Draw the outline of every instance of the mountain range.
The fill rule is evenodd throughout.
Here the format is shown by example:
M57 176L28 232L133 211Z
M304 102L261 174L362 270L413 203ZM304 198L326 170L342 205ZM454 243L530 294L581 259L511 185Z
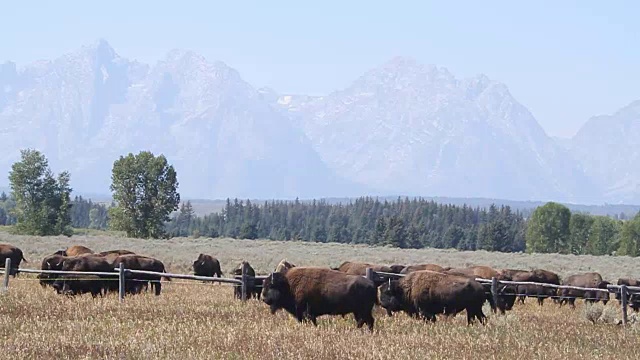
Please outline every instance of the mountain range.
M20 68L10 61L0 65L0 173L8 174L12 163L19 159L19 149L30 147L44 151L54 171L70 170L73 188L81 192L108 193L112 163L120 156L145 150L164 154L177 170L182 197L209 198L283 198L342 197L364 195L405 195L498 198L586 203L639 201L637 155L640 112L640 101L610 116L600 116L590 119L573 139L560 142L547 135L529 111L513 97L506 86L483 75L459 80L445 68L421 64L409 58L397 57L363 74L347 87L322 97L281 93L267 88L254 88L235 70L220 61L210 61L191 51L173 50L152 66L123 58L103 39L53 60L36 62Z

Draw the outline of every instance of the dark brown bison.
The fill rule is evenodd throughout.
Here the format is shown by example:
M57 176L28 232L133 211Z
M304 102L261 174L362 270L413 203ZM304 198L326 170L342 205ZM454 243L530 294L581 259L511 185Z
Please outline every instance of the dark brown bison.
M80 255L85 254L94 254L93 250L92 250L87 247L79 245L75 245L66 249L62 255L71 257Z
M559 276L552 272L541 269L535 269L531 271L520 271L510 274L511 280L521 282L531 282L548 284L559 285L560 283ZM541 285L526 284L518 285L516 287L520 302L524 304L525 297L535 297L539 305L542 306L545 299L550 297L555 299L557 291L556 288L540 286Z
M559 302L561 306L565 303L569 303L575 309L575 298L583 298L586 303L593 303L601 301L606 305L609 299L609 295L608 291L585 290L573 289L559 289ZM600 289L606 290L610 283L606 281L603 281L602 276L596 272L588 272L568 276L562 283L562 285L572 286L585 288Z
M8 244L0 244L0 267L4 268L6 264L6 259L11 259L11 269L5 269L5 271L9 271L9 274L13 277L15 277L22 261L28 262L24 257L23 253L21 249L15 246Z
M104 251L96 254L94 255L99 256L103 258L107 261L112 265L113 265L116 258L122 255L128 255L135 254L134 252L127 250L123 250L117 249L119 250L114 250Z
M198 276L213 277L214 275L218 277L222 277L223 273L222 273L219 260L209 255L204 254L200 253L197 259L193 263L193 267L194 275Z
M375 323L372 312L376 299L376 288L372 281L357 275L349 275L339 271L320 267L295 267L284 273L273 273L265 279L262 291L263 300L270 308L272 315L278 310L283 309L292 315L300 322L307 319L317 326L316 318L323 315L342 315L353 314L360 329L365 323L372 332Z
M283 273L290 269L294 267L296 267L297 266L289 262L285 259L282 259L276 267L274 271L275 272Z
M410 265L405 267L400 273L402 274L406 274L417 271L421 271L426 270L440 272L444 271L444 269L442 266L435 264L418 264L414 265Z
M400 274L406 266L405 265L397 264L392 264L394 265L390 265L389 267L392 273Z
M491 283L481 283L485 290L486 297L494 314L498 309L503 314L512 309L516 299L516 294L517 288L513 285L500 285L498 289L498 300L496 304L491 293ZM490 280L494 277L499 280L509 280L509 277L488 266L471 266L473 267L461 268L445 268L443 272L447 274L464 276L474 280L477 278Z
M628 303L631 308L636 312L640 312L640 293L631 293L628 297ZM640 280L633 279L627 278L619 278L617 284L618 285L623 285L636 287L640 287ZM615 296L617 300L621 303L621 298L620 291L617 291Z
M167 273L164 265L160 260L150 257L135 254L119 255L114 261L112 267L117 269L121 263L126 270L140 270L161 273ZM162 275L142 274L137 274L128 272L125 276L125 293L136 294L147 288L148 284L151 283L151 287L155 292L156 296L160 295L162 286L161 281ZM167 281L171 281L170 277L164 277Z
M248 275L247 294L247 298L255 298L260 299L261 293L260 286L261 288L263 280L255 278L256 274L255 271L248 262L243 260L233 271L232 274L236 276L237 278L242 276L243 267ZM236 285L238 286L234 286L234 296L238 299L242 299L242 289L240 285Z
M51 270L60 271L62 268L62 263L66 256L60 255L57 252L53 254L45 257L42 261L41 266L41 270ZM58 276L57 274L40 273L36 276L39 280L40 285L44 288L47 286L52 286Z
M82 284L89 288L80 288L80 284L77 279L81 276L85 275L70 274L68 275L58 275L52 285L57 292L62 293L66 288L69 294L71 291L76 293L87 292L93 292L92 290L98 287L106 291L113 290L117 290L118 282L113 280L118 276L100 275L92 281L87 280ZM63 271L84 272L94 272L115 273L109 263L103 258L97 256L85 255L87 256L63 257L59 258L60 262L52 266ZM91 281L91 285L87 284Z
M108 292L104 285L104 280L98 276L94 275L67 275L63 281L63 285L59 293L66 295L76 295L86 293L90 293L93 297L102 296Z
M454 315L463 310L467 311L467 321L470 325L476 318L484 325L487 317L482 313L482 306L487 299L484 287L476 281L464 276L453 275L424 270L409 273L405 277L398 280L390 280L381 285L378 289L378 300L381 306L392 311L404 311L410 316L422 317L426 321L436 321L436 314L441 314L449 316Z

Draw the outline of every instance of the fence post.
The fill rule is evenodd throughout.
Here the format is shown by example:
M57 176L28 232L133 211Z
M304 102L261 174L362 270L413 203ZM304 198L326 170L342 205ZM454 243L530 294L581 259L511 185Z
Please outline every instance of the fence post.
M492 277L491 288L491 292L494 303L494 304L498 305L498 281L496 277Z
M7 258L5 262L5 266L3 284L3 289L2 287L3 292L7 292L8 290L9 282L9 278L11 271L11 259Z
M119 301L122 302L124 301L125 293L125 279L124 264L120 262L119 267L119 277L118 275L119 284L118 282L119 288L119 293L118 291L119 297Z
M373 269L368 267L367 269L366 267L366 273L365 277L370 280L373 281L374 281L374 273Z
M628 295L627 285L621 285L620 289L619 289L621 297L622 313L622 325L626 325L628 320L627 315Z
M242 280L241 291L241 297L242 301L246 301L247 299L248 282L247 267L244 263L242 269L242 275L241 282Z

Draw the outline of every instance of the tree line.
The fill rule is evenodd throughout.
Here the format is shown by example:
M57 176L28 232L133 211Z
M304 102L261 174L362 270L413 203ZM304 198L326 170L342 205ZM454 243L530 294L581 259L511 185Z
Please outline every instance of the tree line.
M113 163L112 175L113 202L108 206L78 197L71 200L70 174L64 171L56 177L51 171L43 154L31 149L21 151L22 160L13 165L9 178L12 190L10 195L0 194L0 225L13 225L13 232L35 235L71 235L74 228L109 229L123 231L130 237L145 238L167 238L181 236L228 237L250 239L292 240L365 244L406 248L453 248L461 250L481 250L507 252L552 253L638 256L640 252L640 215L624 221L618 217L596 216L571 211L564 205L550 202L531 211L522 212L505 205L485 208L436 203L432 200L399 198L393 201L363 196L347 203L329 203L323 200L302 201L266 201L261 204L229 198L220 212L202 216L196 216L190 201L181 203L176 172L163 155L156 156L148 151L122 156Z

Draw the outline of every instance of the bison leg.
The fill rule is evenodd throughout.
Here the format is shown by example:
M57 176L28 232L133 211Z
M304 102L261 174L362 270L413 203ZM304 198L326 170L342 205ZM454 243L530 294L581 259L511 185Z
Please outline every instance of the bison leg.
M517 297L519 298L518 299L521 304L525 304L525 301L526 295L521 295Z
M159 280L157 281L159 282L155 283L155 295L158 296L161 294L161 290L162 286Z
M544 297L539 296L537 299L538 304L539 306L543 306L544 301Z

